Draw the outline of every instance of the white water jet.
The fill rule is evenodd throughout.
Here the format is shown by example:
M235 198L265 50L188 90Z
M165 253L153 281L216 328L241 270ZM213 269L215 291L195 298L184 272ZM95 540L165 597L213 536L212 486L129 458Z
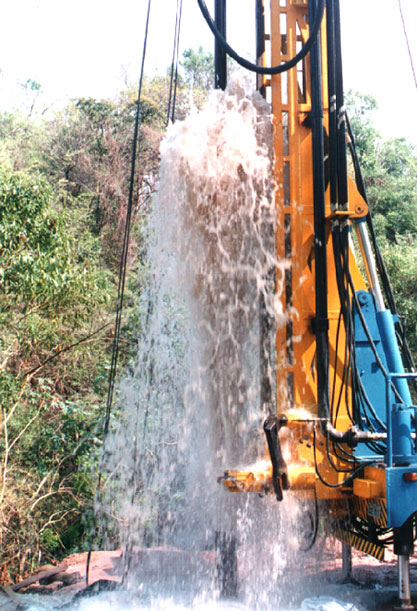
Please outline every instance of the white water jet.
M278 505L272 495L265 497L227 493L216 481L226 468L239 468L263 458L266 443L260 433L267 408L274 410L274 402L263 404L260 390L265 369L273 389L274 349L274 325L286 323L274 287L274 270L286 264L276 260L273 167L273 129L269 106L258 93L251 92L241 83L234 81L225 92L214 92L204 110L170 126L161 147L160 188L149 221L148 271L141 299L141 331L137 360L122 385L111 433L105 443L104 477L105 491L97 508L110 542L132 548L130 565L126 566L126 582L137 594L147 589L151 581L164 591L187 594L187 602L217 598L213 547L215 531L231 532L238 540L239 597L250 608L277 608L281 597L279 583L285 580L285 569L298 553L294 524L298 509L294 500ZM145 573L137 550L162 548L160 564ZM262 336L260 318L266 315L272 323L268 344Z

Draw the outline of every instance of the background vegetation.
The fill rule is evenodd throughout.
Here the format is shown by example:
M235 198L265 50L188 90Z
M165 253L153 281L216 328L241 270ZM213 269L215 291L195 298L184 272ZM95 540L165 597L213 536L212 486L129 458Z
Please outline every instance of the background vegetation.
M136 108L136 90L123 91L116 100L77 99L52 115L37 115L36 107L40 86L29 80L25 91L33 96L21 111L0 113L0 453L0 544L3 580L19 578L39 564L85 548L89 512L96 482L92 476L100 446L110 364L120 256L128 201L131 152ZM170 81L169 76L144 79L141 109L140 139L127 276L127 286L120 352L121 370L135 348L137 295L143 253L141 231L158 178L159 142L165 130ZM200 64L209 64L209 53L186 51L177 89L176 117L184 118L192 103L202 104L207 94L207 82L197 81Z
M408 341L416 362L417 350L417 165L417 150L404 138L394 138L383 140L373 124L372 119L377 107L377 102L372 96L350 92L347 98L348 111L364 178L379 245L386 264L396 299L400 315L404 316Z
M28 80L27 88L34 96L26 111L0 113L0 393L1 417L0 446L0 547L4 564L2 579L17 579L40 563L84 548L95 481L92 475L100 444L100 425L104 409L110 361L118 267L126 212L136 92L128 89L115 100L78 99L51 115L37 116L38 84ZM415 149L403 139L383 141L371 122L376 103L370 96L350 96L350 114L381 245L401 311L405 314L411 347L417 353L417 235L417 157ZM128 262L126 309L121 347L121 365L125 364L134 350L136 298L143 253L141 231L157 181L160 140L165 130L170 76L145 79L141 111L141 144L134 199L133 229ZM194 104L202 104L211 85L211 56L201 50L184 52L177 96L177 118L182 118L190 111L192 88Z

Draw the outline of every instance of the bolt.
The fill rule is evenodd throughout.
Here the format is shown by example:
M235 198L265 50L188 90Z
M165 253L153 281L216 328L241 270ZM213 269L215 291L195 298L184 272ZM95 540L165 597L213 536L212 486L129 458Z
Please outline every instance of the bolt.
M368 295L365 291L361 291L358 295L358 299L360 304L362 305L366 305L368 302Z

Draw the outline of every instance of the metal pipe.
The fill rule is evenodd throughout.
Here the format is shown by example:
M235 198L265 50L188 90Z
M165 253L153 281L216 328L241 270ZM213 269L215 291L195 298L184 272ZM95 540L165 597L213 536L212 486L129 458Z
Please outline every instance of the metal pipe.
M364 260L369 284L375 300L377 311L382 312L386 310L377 272L375 262L367 229L365 222L361 221L356 223L357 232L361 250Z
M376 313L376 318L388 366L389 373L404 373L404 367L396 336L396 332L393 317L390 311L386 309L373 254L366 224L363 220L356 222L357 233L361 251L364 260L366 272L371 291L375 299ZM412 405L412 400L407 381L403 379L393 381L395 386L405 405Z
M409 557L413 554L414 548L413 540L414 530L414 520L412 514L401 527L394 528L394 553L398 558L398 593L401 604L401 609L413 609L410 605L411 601Z
M256 12L255 16L256 24L256 53L257 65L264 67L265 65L265 11L264 0L256 0ZM265 75L258 74L256 75L257 81L257 89L264 98L266 94L265 89Z
M391 406L392 402L391 397L391 376L388 374L386 377L386 413L387 435L387 467L392 468L393 457L392 452L392 447L393 443L392 436L392 427L390 426L391 418Z
M342 565L343 583L352 583L352 546L342 543Z
M338 203L340 208L344 210L348 208L348 177L347 166L346 143L346 127L343 82L342 57L340 21L340 11L339 0L331 0L330 4L333 4L333 12L335 44L336 95L337 143ZM345 231L348 230L346 225Z
M323 132L322 78L321 65L321 42L320 31L310 51L311 97L311 117L313 152L313 182L314 204L314 241L315 263L315 302L316 310L315 315L316 355L317 389L318 416L325 419L330 417L329 402L329 360L327 282L326 230L325 209L324 143ZM317 17L317 0L309 0L309 23L313 24Z
M392 374L401 374L405 373L404 367L401 356L396 337L396 333L393 318L391 312L387 310L385 311L380 311L376 313L376 318L387 362L389 372ZM413 404L407 380L394 378L394 384L403 402L407 407Z
M215 75L215 88L225 90L227 83L227 55L223 47L215 37L215 51L214 55ZM224 38L226 38L226 0L215 0L215 23L217 28Z
M399 597L401 604L401 609L414 609L411 605L410 575L409 562L409 555L398 555L398 577Z
M387 439L387 433L383 432L379 433L359 430L356 426L352 426L348 431L340 431L333 426L329 420L326 421L325 430L329 437L333 441L344 442L354 447L357 443L371 441L381 441Z
M337 159L338 146L337 145L337 124L336 91L336 54L334 3L330 0L326 3L327 49L327 58L329 113L329 169L330 191L330 200L332 212L336 209L338 200Z

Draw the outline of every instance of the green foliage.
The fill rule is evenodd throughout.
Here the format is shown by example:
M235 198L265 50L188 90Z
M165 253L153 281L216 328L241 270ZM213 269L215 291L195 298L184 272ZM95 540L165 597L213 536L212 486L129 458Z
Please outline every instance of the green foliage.
M384 141L373 125L372 114L377 107L374 98L368 95L352 94L347 95L348 111L355 138L357 150L361 164L378 239L392 283L399 311L406 319L407 338L416 359L417 356L417 299L417 248L417 151L405 138L394 138Z
M60 545L60 541L59 537L52 529L48 527L41 534L41 540L43 545L49 552L54 553L59 549Z
M36 81L30 78L25 81L25 82L21 84L21 87L26 90L39 92L41 89L41 84Z
M204 50L202 46L200 46L197 51L191 48L184 51L183 54L183 58L180 64L184 72L184 79L186 84L193 89L200 89L204 91L208 91L213 88L214 76L214 62L212 53Z
M90 240L92 236L98 239L99 248L104 265L114 271L118 269L122 247L123 233L128 203L133 132L136 109L134 94L126 93L116 103L105 100L81 99L72 104L48 124L49 139L41 151L42 164L40 169L57 188L61 208L69 213L74 222L74 215L78 215L85 238ZM149 198L153 191L157 175L159 142L162 132L158 131L162 122L162 116L156 101L145 96L142 115L146 116L147 124L141 125L134 193L133 223L146 211ZM131 248L135 247L134 235Z
M378 108L376 100L370 95L355 93L351 91L346 96L346 104L348 111L348 115L355 138L356 147L362 170L366 174L370 172L374 172L378 170L377 150L377 144L380 140L380 135L373 124L373 114Z
M53 190L45 179L34 173L0 171L0 356L1 360L0 377L1 430L0 439L0 524L5 554L21 560L30 548L35 555L39 549L48 554L66 550L61 534L77 526L81 520L80 507L92 496L93 481L89 471L81 476L79 469L86 467L85 456L90 464L98 445L95 433L100 412L96 402L105 392L102 386L94 391L91 381L108 364L109 354L105 352L106 342L107 305L113 293L111 274L100 266L99 250L93 237L80 243L76 241L69 214L53 206ZM79 228L79 216L73 216Z
M380 169L379 173L369 178L369 194L372 199L374 212L385 217L385 233L390 242L397 242L401 236L409 235L417 237L417 157L413 148L403 139L391 139L380 147L378 154Z
M386 243L383 252L389 274L392 282L396 290L396 298L399 311L405 319L407 337L412 351L417 356L417 263L417 243L415 239L409 236L399 236L395 245Z
M417 157L415 148L403 138L393 138L385 142L372 124L372 114L377 107L375 100L370 96L350 93L347 97L348 111L359 157L373 214L377 217L377 224L384 233L379 236L395 243L399 236L410 235L416 235L417 229Z
M101 426L111 358L113 316L121 249L128 202L133 131L136 114L137 88L123 92L116 101L79 98L60 111L43 116L35 113L42 87L30 78L21 85L25 100L20 112L0 113L0 530L2 557L13 577L22 575L26 569L34 569L36 564L85 547L95 489ZM159 144L165 130L171 78L158 76L144 79L140 111L140 140L133 194L133 217L126 284L125 311L119 357L119 371L131 358L142 317L136 301L143 287L146 219L158 178ZM192 106L202 106L212 85L212 56L201 49L184 53L176 90L176 119L184 118Z
M43 147L46 136L46 131L42 122L32 120L20 113L0 112L0 166L2 170L10 172L22 170L34 172L38 170L40 163L40 156L39 151Z
M8 308L11 302L21 304L25 311L29 305L45 309L52 308L56 311L68 305L84 305L89 306L92 283L103 281L96 272L94 280L90 268L80 266L76 259L76 254L65 230L63 216L50 210L51 188L44 181L18 173L7 176L0 172L0 249L1 255L0 278L0 287L3 294L8 299L2 304Z
M177 83L175 99L175 118L179 120L184 119L189 113L192 106L199 108L206 102L208 94L213 87L214 79L214 61L213 54L206 51L200 46L198 50L188 49L184 51L177 76ZM141 110L141 119L146 126L160 133L166 128L168 104L170 89L170 82L171 66L164 77L158 76L144 79L142 87ZM136 99L136 90L132 90L127 93L132 108Z
M153 128L158 130L163 129L166 119L166 112L163 112L163 108L155 101L149 96L149 92L147 97L146 95L141 98L140 115L140 123L145 124ZM133 103L131 107L134 107Z

